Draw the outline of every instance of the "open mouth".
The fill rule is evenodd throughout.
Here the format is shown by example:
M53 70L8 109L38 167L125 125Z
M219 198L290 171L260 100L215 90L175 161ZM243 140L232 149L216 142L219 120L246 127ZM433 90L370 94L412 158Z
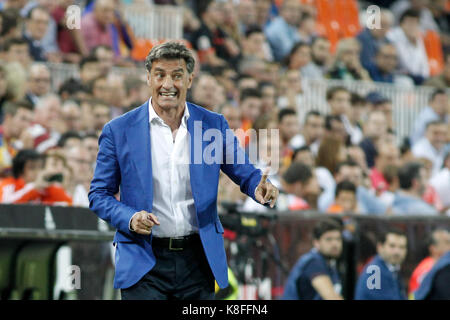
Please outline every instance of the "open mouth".
M163 97L176 97L177 93L175 92L160 92L159 95Z

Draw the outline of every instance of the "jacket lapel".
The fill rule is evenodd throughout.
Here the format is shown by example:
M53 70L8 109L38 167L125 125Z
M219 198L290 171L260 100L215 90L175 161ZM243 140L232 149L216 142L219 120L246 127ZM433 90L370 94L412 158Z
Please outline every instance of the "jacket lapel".
M147 199L148 208L146 208L150 213L152 209L153 195L153 191L151 155L151 149L150 128L149 121L148 102L140 106L133 120L130 121L130 124L126 131L127 142L131 152L132 158L136 171L135 171L140 181L142 187L144 199Z
M205 129L202 124L201 137L196 138L194 134L194 128L199 126L194 122L198 121L202 121L203 117L203 113L195 106L188 102L187 105L189 112L189 117L187 123L187 129L189 133L190 139L190 162L189 166L190 172L190 180L192 195L193 193L194 203L199 204L199 196L202 194L201 185L197 183L202 179L202 166L203 144L203 140L201 138ZM197 134L201 132L199 131Z

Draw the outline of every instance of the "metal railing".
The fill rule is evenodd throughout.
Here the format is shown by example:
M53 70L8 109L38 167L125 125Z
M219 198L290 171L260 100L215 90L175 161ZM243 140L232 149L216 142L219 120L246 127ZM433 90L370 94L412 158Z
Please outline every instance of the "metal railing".
M124 16L134 33L136 37L150 39L181 39L183 34L183 8L180 6L156 5L141 3L124 6Z
M375 91L392 100L393 110L393 119L397 137L399 143L403 137L409 135L415 120L420 111L423 107L427 106L429 97L433 90L431 87L417 86L411 88L407 87L396 86L389 84L373 82L357 81L329 80L315 80L303 78L302 83L304 93L303 94L302 105L298 107L299 117L302 123L306 113L311 110L317 110L325 114L329 112L329 107L326 101L326 92L328 88L335 86L343 86L347 88L351 91L366 96L370 91ZM78 66L73 64L51 63L47 63L52 75L52 85L54 90L58 90L61 83L71 77L79 78ZM132 68L112 67L112 73L124 76L128 76L132 75L136 76L145 75L145 70L142 68Z

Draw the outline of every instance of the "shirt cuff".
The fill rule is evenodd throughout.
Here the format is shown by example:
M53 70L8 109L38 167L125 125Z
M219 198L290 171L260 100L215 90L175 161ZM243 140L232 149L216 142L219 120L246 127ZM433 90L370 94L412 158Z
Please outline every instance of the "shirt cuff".
M138 212L136 212L136 214L135 212L131 218L130 217L129 224L129 230L133 232L135 231L131 228L131 222L133 218Z

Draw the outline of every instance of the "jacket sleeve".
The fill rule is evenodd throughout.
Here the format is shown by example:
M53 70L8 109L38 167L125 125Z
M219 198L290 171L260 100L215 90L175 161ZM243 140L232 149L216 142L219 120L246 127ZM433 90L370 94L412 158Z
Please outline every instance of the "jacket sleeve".
M224 117L220 114L221 124L221 128L223 140L223 162L221 165L221 169L226 175L230 177L232 181L240 186L240 190L256 201L255 196L255 191L262 177L262 172L251 163L246 153L240 146L238 140L229 127L227 122Z
M89 208L97 214L102 219L118 230L128 235L133 236L132 232L129 228L129 222L134 213L138 211L117 200L114 195L118 192L121 180L121 174L119 165L116 154L116 146L114 142L111 128L109 123L105 125L99 140L99 148L95 172L90 188L88 196L89 200Z

